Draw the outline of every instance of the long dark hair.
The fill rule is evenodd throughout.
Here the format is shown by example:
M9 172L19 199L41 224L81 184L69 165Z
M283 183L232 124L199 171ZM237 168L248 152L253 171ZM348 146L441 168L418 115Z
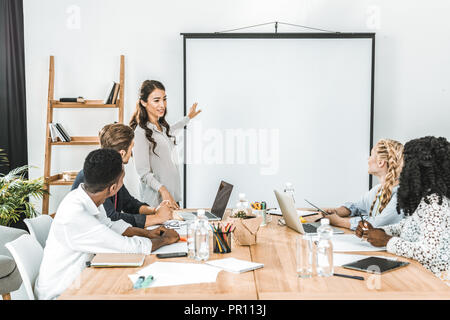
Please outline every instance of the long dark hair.
M145 134L147 138L150 142L152 146L152 151L156 156L155 149L157 144L153 137L152 138L153 130L148 127L149 117L146 108L142 105L141 100L147 102L149 96L155 89L159 89L165 91L165 87L161 82L154 80L145 80L142 84L140 88L139 94L139 98L136 104L136 109L130 121L130 126L134 131L138 125L145 130ZM166 133L168 137L173 139L175 145L176 143L176 138L170 134L170 126L165 119L167 112L167 107L164 114L157 122L166 129Z
M450 198L450 144L446 138L429 136L421 138L412 140L406 143L404 149L404 166L400 175L400 183L398 193L397 211L403 210L405 215L412 215L420 203L423 198L428 205L430 202L427 196L432 194L436 194L441 205L443 196Z

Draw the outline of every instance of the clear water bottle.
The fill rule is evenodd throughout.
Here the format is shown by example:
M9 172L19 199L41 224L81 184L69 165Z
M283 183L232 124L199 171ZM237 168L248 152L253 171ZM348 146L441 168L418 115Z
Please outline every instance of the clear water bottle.
M320 227L317 230L318 235L317 252L317 262L316 266L318 275L325 277L332 276L334 271L333 264L333 248L331 239L333 234L333 231L329 224L329 219L322 218Z
M292 184L293 183L287 182L285 185L285 187L284 192L290 195L292 198L294 202L295 205L295 195L294 188Z
M246 196L244 193L240 193L239 196L239 201L236 205L236 212L239 212L243 211L247 215L251 214L251 210L250 209L248 200L246 200Z
M205 261L209 259L209 223L207 218L205 215L205 210L199 209L197 213L197 219L195 233L195 259L201 261Z
M187 240L188 254L188 258L193 259L195 259L195 254L196 256L195 249L195 239L196 233L197 219L193 220L188 220L187 227Z

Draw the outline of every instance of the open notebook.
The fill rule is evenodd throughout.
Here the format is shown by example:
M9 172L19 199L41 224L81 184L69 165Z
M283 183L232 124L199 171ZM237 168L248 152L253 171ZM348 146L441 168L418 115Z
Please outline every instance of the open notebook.
M145 254L138 254L116 253L100 253L95 255L91 261L87 263L88 266L93 267L137 267L142 266L145 258Z

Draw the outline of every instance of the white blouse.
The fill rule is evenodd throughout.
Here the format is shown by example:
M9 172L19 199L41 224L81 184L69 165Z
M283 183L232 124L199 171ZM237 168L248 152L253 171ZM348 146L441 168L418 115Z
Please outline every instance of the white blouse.
M387 234L393 236L387 244L387 251L391 253L416 260L443 280L450 280L449 276L450 270L450 200L444 196L440 205L437 194L428 196L429 204L422 200L414 213L397 224L387 226L382 228Z

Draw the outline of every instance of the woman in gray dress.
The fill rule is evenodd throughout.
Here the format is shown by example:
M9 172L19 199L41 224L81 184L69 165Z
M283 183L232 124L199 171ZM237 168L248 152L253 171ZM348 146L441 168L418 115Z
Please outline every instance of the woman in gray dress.
M139 99L136 106L136 110L130 121L130 125L135 131L135 144L133 150L135 166L140 179L140 200L144 201L150 205L157 205L163 200L168 200L174 209L179 209L178 202L182 200L181 195L181 190L180 173L175 152L176 139L174 135L176 131L184 128L188 122L199 114L201 110L196 111L197 103L194 103L190 109L188 115L183 118L172 126L168 124L165 118L167 113L167 98L164 85L158 81L152 80L147 80L142 83L140 90Z

